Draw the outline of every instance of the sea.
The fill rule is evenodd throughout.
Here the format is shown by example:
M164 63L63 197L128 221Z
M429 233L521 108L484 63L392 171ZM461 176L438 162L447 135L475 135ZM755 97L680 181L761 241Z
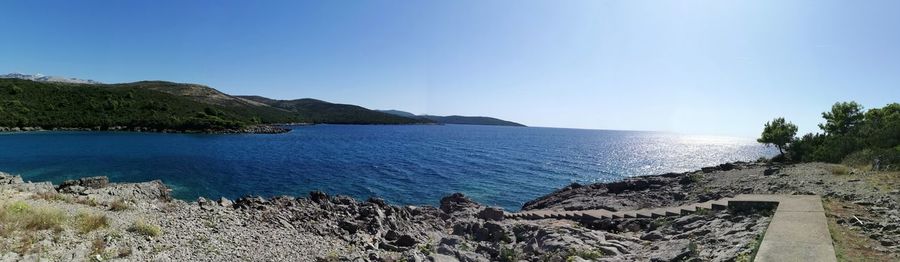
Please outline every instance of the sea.
M376 196L396 205L437 205L442 197L458 191L481 203L516 212L526 202L574 183L612 182L629 177L688 171L732 161L751 161L775 155L778 150L766 147L749 138L702 136L658 132L463 125L311 125L289 127L293 131L282 134L173 134L126 132L48 132L0 133L0 171L20 175L26 180L60 182L85 176L108 176L112 182L140 182L159 179L170 187L174 197L185 200L226 197L291 195L307 196L310 191L320 190L330 195L348 195L361 200Z

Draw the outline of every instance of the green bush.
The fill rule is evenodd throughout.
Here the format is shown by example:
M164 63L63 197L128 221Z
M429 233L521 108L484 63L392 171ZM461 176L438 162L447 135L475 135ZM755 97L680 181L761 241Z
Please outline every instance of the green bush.
M785 145L787 158L793 161L802 162L820 161L834 163L843 163L854 166L870 166L876 169L900 169L900 104L892 103L880 108L875 108L864 111L861 105L854 102L834 103L830 111L822 113L825 123L819 125L823 132L806 134L799 138L795 138ZM786 132L769 132L773 129L768 122L765 131L759 141L765 143L783 142L783 140L772 139L773 134L781 134Z

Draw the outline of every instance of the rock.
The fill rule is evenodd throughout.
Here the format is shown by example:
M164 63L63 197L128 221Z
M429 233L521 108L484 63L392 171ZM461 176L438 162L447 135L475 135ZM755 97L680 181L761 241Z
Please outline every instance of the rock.
M446 255L438 254L430 254L429 256L429 260L435 262L458 262L459 260L454 257Z
M890 247L891 246L897 245L895 244L897 243L890 239L884 239L879 241L882 246Z
M0 172L0 185L5 185L20 184L24 183L23 179L19 176L13 176L6 173Z
M356 203L356 200L351 197L343 195L337 195L339 196L335 196L332 200L333 203L341 205L352 205Z
M61 187L61 188L57 190L61 193L76 194L81 194L88 189L79 185L70 185L65 187Z
M729 171L735 168L735 165L732 163L723 163L725 164L721 164L718 166L719 170L725 171Z
M375 197L371 197L367 199L367 202L375 204L383 208L387 206L387 204L384 199Z
M656 231L652 231L641 236L640 239L642 240L653 241L663 239L664 237L660 232Z
M233 206L234 202L224 197L221 197L218 203L223 207L229 208Z
M399 239L400 235L394 230L389 230L385 233L384 238L385 240L392 241Z
M673 224L677 227L683 227L686 225L703 219L704 218L696 215L688 215L679 218L675 220Z
M461 211L468 209L476 208L480 205L469 199L460 193L455 193L440 200L440 209L445 213L449 214Z
M655 256L651 258L651 261L656 262L664 262L685 261L691 254L690 245L690 241L686 240L677 240L675 241L661 242L664 244L660 246L659 251Z
M778 173L779 171L780 173L780 169L774 168L767 168L763 173L764 176L770 176Z
M457 254L457 258L462 262L488 262L491 261L487 258L479 254L469 251L459 251Z
M355 234L358 231L359 227L356 223L350 222L343 220L338 223L338 227L345 230L346 231L351 234Z
M98 189L106 187L109 185L108 177L102 176L96 176L92 177L86 177L80 178L76 180L67 180L62 183L57 188L58 191L66 193L74 193L79 194L83 192L88 189Z
M493 221L500 221L504 219L504 214L502 210L498 208L490 207L483 209L482 211L478 213L477 217L481 219Z
M319 191L313 191L309 193L309 199L317 203L327 202L329 198L327 194L323 192Z
M418 241L410 235L404 234L399 237L394 243L396 245L400 247L411 247L419 243L418 242Z
M852 203L857 205L866 206L871 206L875 204L873 203L868 201L862 200L858 200L860 201L853 201Z
M198 197L197 202L196 200L197 203L202 209L207 210L211 210L215 204L211 201L203 197Z
M487 222L482 225L478 227L474 228L475 239L479 241L487 241L498 242L502 240L506 237L506 231L503 226L497 223L493 222Z

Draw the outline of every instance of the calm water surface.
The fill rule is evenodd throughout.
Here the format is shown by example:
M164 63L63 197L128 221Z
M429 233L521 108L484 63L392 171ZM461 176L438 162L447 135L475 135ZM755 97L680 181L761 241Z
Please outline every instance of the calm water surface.
M750 139L692 136L665 133L645 132L449 125L391 126L362 126L318 125L293 127L293 132L277 135L206 135L106 132L49 132L0 134L0 171L22 175L26 180L58 182L84 176L106 175L113 181L142 181L160 179L173 188L174 197L194 200L197 196L234 198L244 195L305 195L312 190L321 190L331 194L345 194L360 198L379 196L395 204L436 204L441 197L452 192L462 192L483 203L517 211L524 202L574 182L582 183L612 181L626 177L692 170L729 161L746 161L774 155L774 149L762 147Z

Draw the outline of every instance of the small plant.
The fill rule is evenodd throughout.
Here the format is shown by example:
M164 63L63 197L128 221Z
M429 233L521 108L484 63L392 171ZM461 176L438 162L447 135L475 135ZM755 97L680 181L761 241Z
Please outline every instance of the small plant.
M52 229L59 230L66 217L62 211L58 209L45 207L37 207L28 212L22 217L25 222L25 228L31 230L43 230Z
M506 246L502 247L501 248L499 256L499 260L505 262L515 262L520 260L521 255L518 250L517 250L513 247L504 247Z
M33 246L37 241L37 240L34 235L30 234L26 234L20 239L19 246L15 249L16 253L21 254L26 254L31 250Z
M12 214L21 214L26 212L30 210L31 208L32 207L25 202L23 201L16 201L5 208L6 211Z
M152 237L158 236L161 234L161 230L158 226L151 224L147 222L142 219L137 219L133 224L127 231L132 232L142 235Z
M102 256L105 252L106 246L106 242L103 237L99 237L94 239L91 243L91 249L89 255L91 257Z
M419 246L419 250L422 254L427 255L431 255L429 254L433 253L434 247L432 243L430 242L424 244Z
M119 247L117 254L117 258L124 258L129 256L132 254L132 250L131 247L125 246L121 246L123 247Z
M701 174L697 173L693 173L688 176L688 178L691 182L693 184L699 183L703 181L703 177Z
M74 201L74 202L80 204L89 206L94 207L95 207L99 204L92 198L79 198Z
M576 257L577 258L580 258L590 260L597 260L603 257L604 253L600 251L590 250L579 250L574 249L570 250L569 254L566 260L569 261L574 261Z
M828 168L833 174L838 175L848 175L850 172L849 168L843 165L830 165Z
M41 192L31 196L32 199L41 199L50 202L56 202L58 201L63 202L70 203L73 201L70 196L69 196L54 192Z
M115 200L109 204L109 210L114 211L124 211L128 209L130 207L127 202L126 202L122 199L117 199Z
M80 213L77 217L77 228L81 234L85 234L93 231L98 229L108 227L109 223L109 220L106 215L102 215L87 213Z
M691 241L688 246L688 249L691 255L695 257L699 255L699 247L695 242Z

